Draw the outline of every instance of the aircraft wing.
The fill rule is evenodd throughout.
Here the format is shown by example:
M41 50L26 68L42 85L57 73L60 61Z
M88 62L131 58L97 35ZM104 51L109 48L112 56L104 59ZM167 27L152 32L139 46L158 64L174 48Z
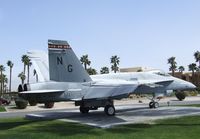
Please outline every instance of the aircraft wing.
M101 80L103 81L93 83L90 88L88 92L84 97L84 99L105 99L109 98L114 99L119 99L124 98L129 96L129 94L133 92L138 86L138 84L136 83L131 82L127 81L119 80Z

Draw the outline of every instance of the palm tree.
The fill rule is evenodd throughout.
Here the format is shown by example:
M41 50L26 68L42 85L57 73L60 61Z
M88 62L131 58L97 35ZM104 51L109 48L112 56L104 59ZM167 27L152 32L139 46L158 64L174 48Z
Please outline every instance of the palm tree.
M29 61L29 57L26 55L22 55L22 59L21 60L24 65L24 69L23 72L25 75L26 71L26 66L28 65Z
M88 74L91 75L96 75L97 73L96 69L94 69L90 67L90 68L87 69Z
M195 63L190 64L188 65L189 71L192 71L192 77L194 77L194 73L196 69L197 71L197 67Z
M88 55L84 55L80 58L81 64L83 64L86 71L87 69L87 65L90 66L91 62L88 58Z
M109 72L109 68L107 67L102 67L100 71L101 74L108 74Z
M27 83L29 83L30 71L30 67L32 64L31 60L29 59L28 58L27 71Z
M111 62L112 66L111 64L111 70L114 71L115 74L118 70L119 72L119 67L118 67L120 60L119 59L121 58L116 55L114 56L111 57Z
M181 72L185 71L185 68L183 66L179 66L178 68L179 72L183 73Z
M22 83L23 85L24 83L24 79L25 81L26 77L24 73L25 72L20 72L22 73L19 73L18 77L21 79Z
M3 85L2 89L2 93L4 93L5 89L4 86L5 88L5 83L9 82L8 81L7 77L5 77L7 76L3 74L2 79L2 87Z
M33 75L36 76L36 82L38 82L38 75L36 70L34 68L33 73Z
M173 77L176 70L177 66L175 65L177 64L175 60L175 57L170 57L168 60L168 64L170 64L169 72L170 71L172 71L172 75Z
M10 69L10 73L9 86L9 92L11 92L11 85L12 73L12 69L14 65L12 62L13 61L8 60L7 65L7 67L8 65Z
M3 79L2 81L3 77L3 71L5 71L5 67L2 65L0 65L1 78L1 92L0 97L2 95L3 89Z
M199 69L200 67L200 52L198 51L197 50L194 54L194 55L196 62L199 62Z

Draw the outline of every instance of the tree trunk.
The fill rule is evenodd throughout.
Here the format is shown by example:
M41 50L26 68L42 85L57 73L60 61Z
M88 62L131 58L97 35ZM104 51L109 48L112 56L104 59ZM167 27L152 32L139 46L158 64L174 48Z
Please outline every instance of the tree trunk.
M12 68L10 68L10 74L9 87L9 92L11 92L11 82L12 72Z
M117 69L117 65L118 64L114 63L114 73L116 73Z
M24 75L27 75L25 74L26 70L26 65L24 63ZM24 84L24 81L23 82Z
M24 75L26 71L26 65L24 63Z
M27 76L27 83L29 83L29 74L30 66L28 64Z
M2 88L2 95L3 97L4 89L4 85L5 83L3 79Z
M85 71L87 68L87 64L85 62L84 65Z
M192 70L192 83L194 83L194 70Z
M172 76L174 76L174 70L172 70Z
M1 87L0 98L2 95L2 91L3 87L2 89L3 85L2 87L3 82L2 78L3 80L2 70L1 72Z

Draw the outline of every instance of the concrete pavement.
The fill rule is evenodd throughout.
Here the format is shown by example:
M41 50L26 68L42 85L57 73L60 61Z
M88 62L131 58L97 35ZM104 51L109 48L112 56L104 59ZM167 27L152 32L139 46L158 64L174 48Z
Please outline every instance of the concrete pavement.
M82 114L79 112L79 108L74 106L73 102L63 102L59 103L52 109L46 109L41 105L30 107L29 105L28 109L22 110L18 110L13 106L6 108L11 110L8 112L0 112L0 118L19 117L25 117L29 119L41 120L54 119L59 119L65 121L76 122L93 126L103 128L108 128L116 125L134 123L153 123L154 120L160 119L177 117L191 115L200 115L200 107L187 107L183 106L179 107L172 106L168 106L167 102L170 102L170 105L183 105L196 104L200 104L200 97L189 97L184 101L178 101L174 98L167 98L160 101L160 107L156 109L149 109L148 104L149 101L145 99L141 101L144 103L138 103L138 100L130 100L126 99L121 101L115 101L116 112L116 116L108 116L104 114L103 107L96 111L92 111L88 114Z

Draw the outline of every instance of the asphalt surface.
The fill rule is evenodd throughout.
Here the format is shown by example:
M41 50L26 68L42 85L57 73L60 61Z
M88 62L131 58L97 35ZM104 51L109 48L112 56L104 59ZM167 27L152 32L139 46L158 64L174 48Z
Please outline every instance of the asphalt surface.
M200 99L198 100L199 96L197 99L193 100L180 101L174 100L170 101L170 103L164 102L160 102L160 107L156 109L149 109L148 104L144 103L130 104L118 103L115 105L116 111L116 115L114 116L108 116L104 113L104 109L102 107L98 110L94 111L90 111L90 113L88 114L81 114L78 107L74 107L63 109L49 109L30 111L24 111L4 112L0 112L0 118L23 117L29 119L39 120L58 119L63 120L61 121L75 122L92 126L103 128L108 128L117 125L135 123L152 123L155 121L153 120L168 118L169 118L192 115L200 115L200 107L174 106L175 105L181 105L200 104ZM170 106L167 105L170 104Z

